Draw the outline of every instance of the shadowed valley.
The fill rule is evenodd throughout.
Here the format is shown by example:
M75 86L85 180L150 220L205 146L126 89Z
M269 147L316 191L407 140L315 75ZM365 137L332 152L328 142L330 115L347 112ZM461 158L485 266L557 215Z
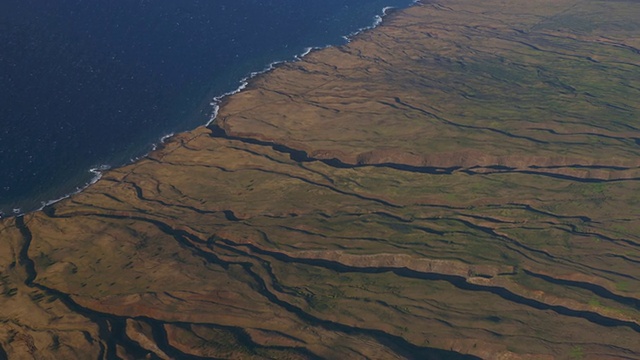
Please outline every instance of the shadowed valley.
M425 1L388 16L379 28L359 34L349 45L321 50L253 79L247 89L224 100L214 124L175 136L137 163L106 172L101 180L81 193L39 211L0 222L0 358L135 358L359 359L603 359L640 358L640 126L640 4L634 1L487 1L449 0L439 3Z

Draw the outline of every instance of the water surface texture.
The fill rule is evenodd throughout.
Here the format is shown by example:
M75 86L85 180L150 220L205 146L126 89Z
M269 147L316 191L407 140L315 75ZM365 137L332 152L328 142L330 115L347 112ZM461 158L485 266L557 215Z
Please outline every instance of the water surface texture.
M314 1L285 0L269 1L248 0L186 1L168 0L108 1L61 0L53 2L7 0L0 5L0 170L0 211L9 214L16 209L27 211L40 207L43 202L61 197L87 184L95 175L87 170L103 165L118 166L146 153L162 135L189 129L207 122L211 112L210 99L238 87L238 81L251 72L261 70L274 61L290 60L307 48L344 43L343 36L370 25L385 6L406 7L410 0L336 0Z

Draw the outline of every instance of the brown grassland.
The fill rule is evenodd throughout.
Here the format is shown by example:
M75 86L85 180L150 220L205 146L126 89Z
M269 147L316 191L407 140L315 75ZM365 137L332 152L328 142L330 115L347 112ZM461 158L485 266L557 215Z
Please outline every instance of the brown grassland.
M447 0L439 3L427 0L388 16L380 27L360 34L347 45L321 50L253 79L247 89L225 99L214 124L172 137L164 146L131 165L108 171L101 180L79 194L34 213L0 222L0 358L19 359L159 358L326 359L622 359L640 359L640 2L633 0Z

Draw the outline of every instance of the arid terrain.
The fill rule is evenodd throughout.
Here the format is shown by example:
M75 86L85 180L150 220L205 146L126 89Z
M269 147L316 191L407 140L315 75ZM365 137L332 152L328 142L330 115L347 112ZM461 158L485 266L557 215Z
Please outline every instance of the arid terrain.
M175 136L157 150L133 164L106 172L101 180L79 194L34 213L0 221L0 358L19 359L366 359L640 359L640 5L639 1L563 0L449 0L438 2L425 1L387 16L380 27L357 35L348 45L321 50L253 79L245 90L224 99L214 124Z

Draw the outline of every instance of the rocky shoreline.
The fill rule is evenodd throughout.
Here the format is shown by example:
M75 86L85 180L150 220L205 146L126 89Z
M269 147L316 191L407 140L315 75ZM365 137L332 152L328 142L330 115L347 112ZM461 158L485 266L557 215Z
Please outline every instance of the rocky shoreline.
M346 46L320 50L252 79L248 88L223 100L215 123L172 137L145 158L124 167L110 170L85 191L22 217L0 220L0 308L0 358L236 358L265 359L371 358L470 359L639 358L640 284L636 271L640 258L640 186L638 107L639 88L632 83L639 79L640 15L632 3L541 1L537 3L451 0L441 4L426 1L388 16L381 26L361 34ZM593 15L605 9L613 20L633 25L618 27Z

